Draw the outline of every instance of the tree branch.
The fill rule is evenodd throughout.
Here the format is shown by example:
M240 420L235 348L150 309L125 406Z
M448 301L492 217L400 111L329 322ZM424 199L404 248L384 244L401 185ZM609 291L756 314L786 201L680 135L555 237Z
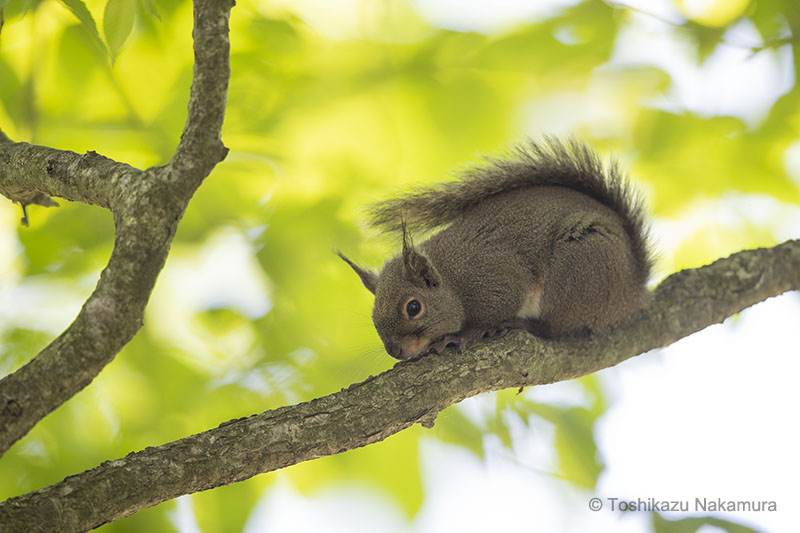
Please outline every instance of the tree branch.
M440 410L467 397L498 389L544 384L585 375L616 364L645 351L664 346L726 318L759 301L800 287L800 240L792 240L772 248L743 251L702 268L682 271L664 280L656 290L651 304L629 323L606 336L546 341L520 331L510 332L497 341L477 345L462 354L433 355L398 363L390 370L334 394L225 423L217 428L108 462L46 488L0 503L0 531L83 531L179 496L247 479L254 475L374 443L417 423L430 428Z
M164 264L179 221L190 199L202 181L227 152L220 139L229 75L228 19L232 3L212 0L194 0L195 64L188 115L179 148L171 164L142 171L91 152L83 154L10 141L4 134L0 135L0 193L25 205L50 195L105 207L113 211L116 231L114 249L95 289L72 324L29 363L0 381L0 456L46 415L90 383L141 327L144 310L158 275Z
M221 129L224 118L230 72L230 48L228 28L229 13L234 4L233 0L217 1L194 1L194 25L192 34L194 42L194 72L187 119L179 145L169 165L171 177L184 177L196 188L209 173L215 164L225 158L227 151L221 140Z
M83 154L24 143L5 142L0 139L0 193L15 201L22 202L26 198L36 194L43 194L112 209L118 182L124 176L142 172L126 164L117 162L91 151Z

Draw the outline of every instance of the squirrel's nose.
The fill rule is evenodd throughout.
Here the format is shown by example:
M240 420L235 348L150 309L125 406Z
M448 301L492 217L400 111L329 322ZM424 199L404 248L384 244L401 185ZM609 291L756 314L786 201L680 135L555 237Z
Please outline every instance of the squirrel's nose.
M402 348L399 343L387 342L385 347L386 347L387 352L390 356L400 360L405 359Z

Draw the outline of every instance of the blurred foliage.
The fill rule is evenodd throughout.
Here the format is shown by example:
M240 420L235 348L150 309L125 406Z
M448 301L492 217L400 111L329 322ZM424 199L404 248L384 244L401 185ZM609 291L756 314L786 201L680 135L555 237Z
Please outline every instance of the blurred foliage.
M653 533L695 533L705 526L711 526L716 529L730 533L757 533L757 530L729 521L713 517L696 517L674 520L670 520L663 517L658 513L654 512L651 514L652 520Z
M440 179L525 135L571 132L620 157L647 194L658 218L678 217L733 194L760 195L797 205L800 194L787 166L787 154L798 147L800 89L793 83L800 63L793 36L800 32L800 13L793 0L760 0L706 3L713 8L696 14L687 1L675 2L681 17L671 20L596 0L577 1L538 20L513 22L487 31L439 28L403 0L355 3L356 13L319 4L239 0L231 18L232 76L223 138L231 151L191 202L145 318L145 327L89 387L43 421L0 460L0 499L30 491L124 454L213 427L223 421L329 393L391 367L369 320L371 296L329 250L334 245L367 264L378 265L397 244L396 238L362 232L359 207L402 187ZM12 138L82 152L91 149L142 168L167 162L180 139L191 78L191 4L184 0L0 0L4 23L0 35L0 127ZM370 484L395 500L411 517L423 502L417 442L425 434L484 456L484 436L493 435L512 452L515 446L512 428L537 419L553 427L556 459L550 474L591 491L604 467L593 438L594 425L607 406L604 392L590 376L578 381L587 399L583 406L546 404L509 390L480 399L489 409L476 419L456 405L443 412L431 432L413 428L373 446L286 469L290 480L305 494L344 480ZM44 281L65 287L52 306L76 305L86 297L113 244L112 216L97 208L65 202L58 209L31 208L31 228L19 228L16 207L0 201L0 248L11 250L0 262L4 290L37 287ZM650 39L653 23L685 49L690 64L701 69L726 50L745 50L752 59L766 59L786 71L787 89L776 94L777 79L762 79L766 113L754 121L733 113L702 112L682 101L673 72L650 61L616 61L622 35L640 27ZM741 248L775 243L780 210L769 210L768 216L750 220L745 213L731 225L705 220L687 232L661 264L661 272L703 263ZM193 496L195 518L203 531L239 531L273 475ZM10 373L35 355L69 320L53 324L18 318L0 322L0 370ZM173 530L174 501L103 527L104 531ZM236 242L246 274L214 258L219 242ZM707 524L738 532L703 518L680 526L653 515L655 532ZM758 37L742 42L729 30L746 25ZM186 265L211 264L202 276Z

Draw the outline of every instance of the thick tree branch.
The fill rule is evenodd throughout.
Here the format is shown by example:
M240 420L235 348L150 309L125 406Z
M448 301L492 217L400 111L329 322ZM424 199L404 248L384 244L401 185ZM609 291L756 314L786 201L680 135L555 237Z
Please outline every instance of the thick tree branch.
M196 189L209 173L215 164L225 158L227 151L221 140L221 129L224 118L230 72L229 58L230 50L228 27L229 13L234 4L233 0L195 1L193 34L194 44L194 72L186 122L180 143L169 165L171 178L181 177L190 181Z
M25 205L49 195L106 207L113 211L116 231L114 249L95 289L72 324L29 363L0 381L0 456L46 415L91 382L140 328L145 307L158 275L164 264L179 221L190 199L202 181L227 152L220 140L220 130L224 116L229 70L228 20L232 2L195 0L195 67L188 116L179 148L170 165L142 171L91 152L83 154L14 142L0 134L0 193Z
M652 304L631 322L608 335L582 339L545 341L520 331L511 332L496 341L475 346L463 354L446 354L397 363L393 369L325 397L224 423L217 428L109 462L38 491L7 500L0 505L0 531L78 531L90 529L175 497L247 479L265 472L377 442L418 422L429 428L440 410L465 398L487 391L549 383L588 374L614 365L643 352L666 345L724 319L759 301L800 287L800 241L794 239L773 248L744 251L701 268L683 271L668 277L656 290Z

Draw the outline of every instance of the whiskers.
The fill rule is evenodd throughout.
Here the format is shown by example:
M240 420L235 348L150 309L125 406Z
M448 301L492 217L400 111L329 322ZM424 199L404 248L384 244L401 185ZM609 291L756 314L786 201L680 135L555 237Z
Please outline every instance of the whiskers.
M371 375L376 375L390 368L396 362L385 351L381 343L365 343L357 347L353 347L345 348L344 353L350 354L345 360L344 358L334 371L337 382L341 382L344 387L356 382L362 381Z

